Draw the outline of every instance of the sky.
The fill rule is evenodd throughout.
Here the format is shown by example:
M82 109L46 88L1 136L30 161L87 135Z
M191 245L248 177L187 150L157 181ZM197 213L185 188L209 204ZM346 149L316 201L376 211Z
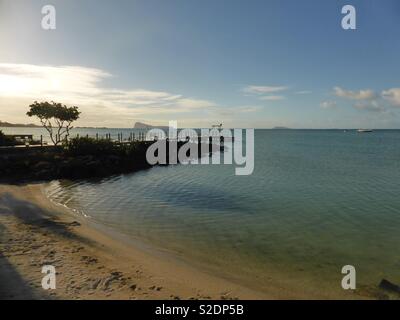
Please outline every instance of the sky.
M100 127L131 127L138 121L156 125L168 125L169 120L177 120L180 127L207 127L221 122L227 127L250 128L271 128L277 126L296 128L400 128L400 0L303 0L156 0L0 0L0 121L19 123L35 122L25 115L29 105L35 101L52 100L79 107L82 113L77 125ZM340 12L345 4L352 4L356 10L356 30L344 30L340 24L344 15ZM41 11L44 5L53 5L56 10L56 30L44 30L41 25L44 15Z

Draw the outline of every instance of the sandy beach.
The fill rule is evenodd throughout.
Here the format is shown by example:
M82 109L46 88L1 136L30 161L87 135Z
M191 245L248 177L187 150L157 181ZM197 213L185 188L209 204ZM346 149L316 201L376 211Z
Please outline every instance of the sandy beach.
M43 193L43 186L39 184L18 186L12 185L0 185L0 299L256 299L279 298L279 296L268 296L223 279L208 274L164 255L152 254L140 248L117 241L89 225L89 222L50 202ZM41 285L43 265L54 265L57 273L55 290L44 290Z

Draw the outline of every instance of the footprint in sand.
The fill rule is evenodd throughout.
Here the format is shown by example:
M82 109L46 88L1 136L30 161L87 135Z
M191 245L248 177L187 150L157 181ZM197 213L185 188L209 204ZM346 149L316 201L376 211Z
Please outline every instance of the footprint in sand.
M162 290L162 287L152 286L148 288L151 290L160 291Z
M76 227L78 226L82 226L81 225L79 222L75 221L74 221L70 223L65 223L69 226Z
M97 260L99 259L88 256L82 256L81 259L81 261L83 261L87 264L85 265L95 264L99 261Z

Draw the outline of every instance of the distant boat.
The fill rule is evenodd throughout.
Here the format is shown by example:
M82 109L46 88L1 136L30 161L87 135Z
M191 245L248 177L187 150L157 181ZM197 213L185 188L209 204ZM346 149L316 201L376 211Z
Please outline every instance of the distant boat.
M373 130L371 129L358 129L357 132L362 133L366 133L373 132Z
M221 129L223 125L221 122L220 124L212 125L212 128L217 128Z

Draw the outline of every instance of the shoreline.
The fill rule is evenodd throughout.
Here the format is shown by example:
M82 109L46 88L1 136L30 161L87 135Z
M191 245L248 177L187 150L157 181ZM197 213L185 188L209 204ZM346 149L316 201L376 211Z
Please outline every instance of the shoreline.
M52 202L44 195L43 184L17 186L1 184L0 189L0 279L1 284L0 299L214 299L282 299L286 296L277 292L270 294L253 290L244 286L210 274L181 262L167 254L153 252L115 239L95 228L91 222ZM40 268L44 265L54 265L57 273L57 290L44 291L41 286L42 274Z
M247 282L238 275L230 274L224 269L218 270L207 266L207 264L192 263L175 255L169 250L131 239L61 204L55 202L46 196L45 183L17 185L0 184L0 284L0 299L50 299L147 300L232 300L333 299L378 299L386 297L368 288L358 289L356 294L349 292L322 291L312 287L303 287L286 280L271 270L270 279L277 277L280 281L270 281L266 284ZM57 273L57 290L42 290L41 282L44 275L40 272L43 265L54 265Z

